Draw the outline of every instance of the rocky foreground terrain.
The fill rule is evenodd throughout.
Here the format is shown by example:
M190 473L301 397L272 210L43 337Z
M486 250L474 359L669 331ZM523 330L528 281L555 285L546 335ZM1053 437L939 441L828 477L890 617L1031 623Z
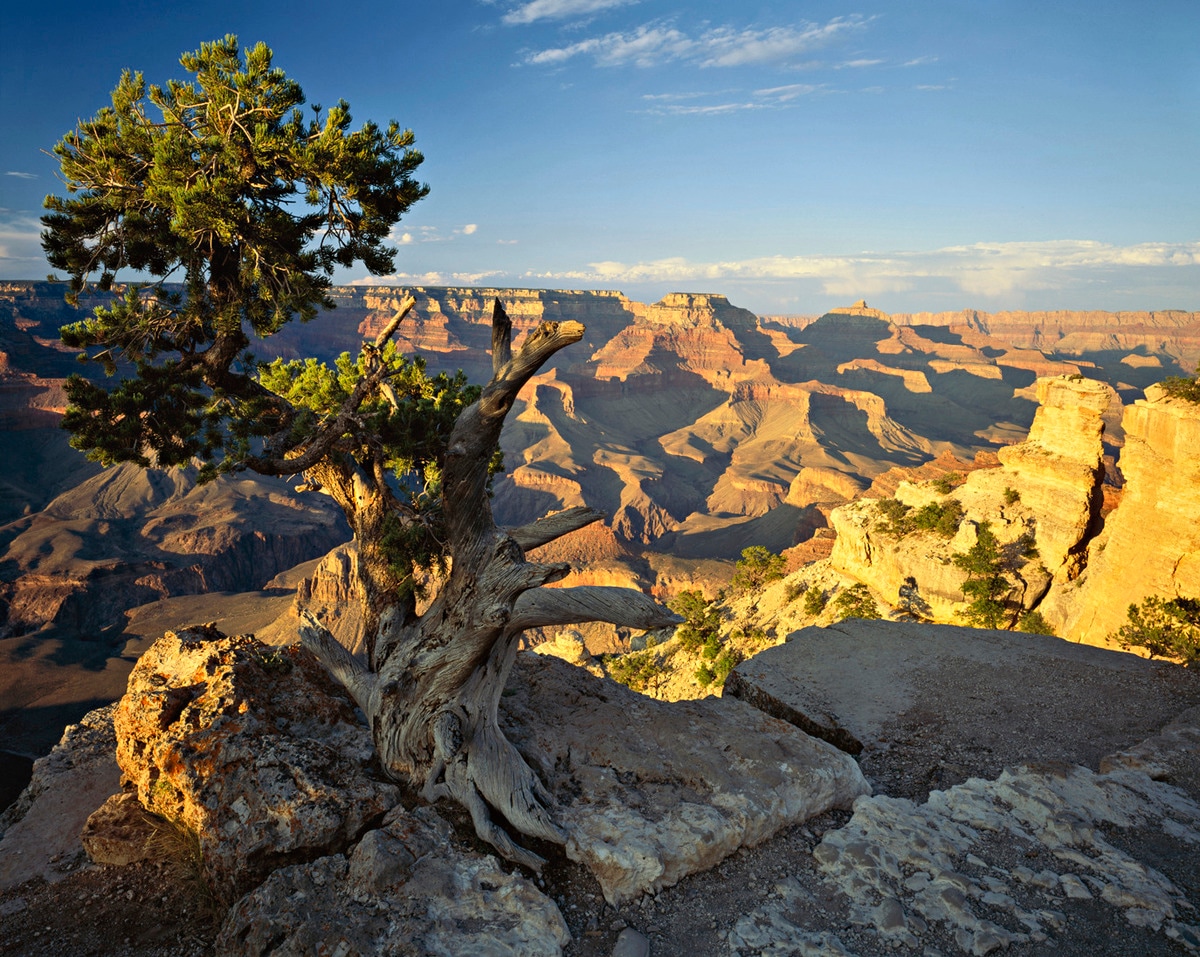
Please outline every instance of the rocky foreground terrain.
M1200 716L1200 682L1186 669L1050 638L906 623L854 622L803 631L738 667L723 699L659 703L546 656L524 655L503 708L506 731L548 782L573 836L540 876L496 862L452 808L426 807L377 778L367 737L336 688L298 650L276 649L202 629L168 635L144 656L121 703L93 713L39 764L32 787L0 822L0 954L290 954L754 955L765 954L1180 954L1200 948ZM758 709L790 714L818 733L854 740L853 757Z

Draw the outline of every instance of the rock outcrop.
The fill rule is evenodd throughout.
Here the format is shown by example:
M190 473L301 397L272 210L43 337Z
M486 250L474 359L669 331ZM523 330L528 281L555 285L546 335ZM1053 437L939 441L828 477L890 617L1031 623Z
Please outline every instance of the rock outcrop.
M739 848L755 845L785 827L834 807L845 807L868 789L856 764L848 756L739 701L715 698L667 703L655 701L550 656L521 655L501 707L502 729L537 771L558 802L570 835L566 854L591 869L611 905L673 885L685 875L710 868Z
M495 858L464 850L455 843L451 828L430 809L423 807L411 813L398 806L387 815L380 828L368 831L351 851L274 871L263 884L237 902L228 912L215 945L217 953L231 957L259 957L319 954L393 955L418 954L446 957L473 954L514 957L559 955L571 936L555 902L520 874L507 874Z
M196 836L208 876L222 892L236 897L292 864L313 864L278 874L260 895L277 902L326 874L357 874L381 895L422 852L398 848L418 826L397 810L373 839L362 836L398 801L399 790L377 778L369 733L311 657L299 647L269 648L249 636L225 637L208 625L164 636L143 655L115 712L116 755L129 786L142 806ZM534 766L557 801L570 837L566 854L589 867L612 905L673 884L830 807L845 808L868 789L856 764L846 754L738 701L655 702L555 658L523 654L501 708L505 733ZM396 894L408 894L423 881L478 883L486 891L497 864L474 856L471 863L442 859ZM263 921L255 904L231 934L245 941ZM97 819L93 842L111 852ZM370 848L386 849L390 864Z
M52 882L62 880L81 863L80 833L90 815L119 787L120 773L115 757L115 740L112 721L115 704L88 713L78 724L68 726L52 751L35 762L31 781L16 802L0 815L0 892L36 878Z
M1050 596L1055 612L1064 620L1065 634L1074 639L1103 645L1126 621L1127 607L1148 597L1200 597L1200 527L1195 519L1200 512L1200 407L1180 399L1170 399L1159 387L1150 388L1145 399L1135 402L1124 411L1125 442L1118 464L1126 482L1118 506L1107 517L1103 532L1089 546L1088 570L1072 587Z
M165 635L140 658L114 716L117 763L143 807L196 835L209 877L223 893L236 895L256 885L278 867L342 851L398 801L398 789L380 777L369 732L357 719L351 702L310 654L297 647L271 648L248 636L226 637L209 625Z
M1200 943L1191 888L1173 883L1117 834L1142 833L1190 847L1200 844L1200 805L1169 785L1121 769L1099 774L1078 766L1039 763L1004 771L995 781L978 778L932 794L924 804L884 797L861 799L848 825L826 835L813 852L822 881L847 899L847 924L867 927L880 946L921 949L931 930L949 936L962 954L981 955L1024 946L1052 946L1053 937L1079 934L1080 914L1099 914L1124 926L1125 933L1090 931L1101 952L1117 952L1115 936L1138 941L1138 952L1156 952L1171 942L1193 951ZM806 916L819 907L817 896L791 880L777 884L777 896L737 923L730 936L731 954L740 957L776 952L852 955L840 938Z
M1008 557L1011 589L1005 599L1015 608L1030 609L1038 605L1054 582L1064 584L1076 578L1086 563L1088 542L1098 529L1102 501L1104 416L1116 396L1110 387L1092 380L1072 376L1038 380L1039 407L1026 441L998 450L999 467L972 469L956 487L947 482L897 483L894 498L910 510L948 507L951 499L962 508L957 531L898 530L876 499L864 498L834 510L829 521L838 534L829 561L837 572L866 584L889 605L899 605L900 588L918 588L923 616L934 621L952 622L966 606L961 587L968 574L952 562L952 556L967 552L976 541L979 526L986 522Z
M857 760L877 789L854 799L851 814L823 815L670 887L652 856L622 861L621 850L658 852L682 840L678 853L701 859L731 831L759 829L770 805L785 820L803 778L789 730L732 698L706 710L629 706L629 692L601 701L614 686L561 663L522 655L516 679L537 689L502 698L510 730L550 739L553 722L568 724L542 772L575 818L619 826L609 864L650 893L612 907L569 867L554 866L539 883L499 865L430 808L392 808L341 851L279 867L224 912L214 952L235 955L560 954L566 949L597 955L765 954L862 955L895 952L954 954L1173 954L1200 949L1194 855L1200 836L1200 683L1190 670L1055 639L906 623L846 622L830 629L811 629L764 653L757 675L791 679L764 690L795 713L831 714L863 744ZM113 750L111 708L70 731L53 758L62 775L37 774L37 784L1 822L0 867L19 860L66 883L0 885L0 913L10 946L29 954L106 953L140 920L156 922L156 931L125 942L123 953L199 953L213 942L199 923L170 924L194 900L164 864L78 873L78 821L65 833L56 809L86 804L93 755ZM120 859L122 835L139 840L120 813L95 815L92 839ZM216 797L234 806L244 796L231 788ZM739 669L757 683L752 659ZM75 843L64 855L54 836Z

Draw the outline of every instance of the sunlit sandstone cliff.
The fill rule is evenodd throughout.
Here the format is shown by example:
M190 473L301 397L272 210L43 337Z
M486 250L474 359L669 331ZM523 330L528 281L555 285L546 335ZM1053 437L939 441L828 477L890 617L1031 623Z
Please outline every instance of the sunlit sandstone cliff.
M1167 397L1161 388L1151 387L1146 397L1124 410L1125 443L1118 463L1126 482L1118 507L1107 517L1103 533L1090 544L1087 570L1070 589L1056 590L1051 606L1057 618L1064 620L1063 634L1073 639L1100 645L1125 622L1128 605L1152 596L1200 598L1200 455L1200 406Z
M1036 392L1040 403L1026 441L998 450L999 467L972 470L961 484L946 493L931 482L900 482L894 498L913 509L957 499L964 513L957 533L950 539L928 530L902 536L886 531L878 500L865 498L833 510L830 521L838 535L829 561L834 570L864 583L892 605L908 579L915 579L926 617L951 623L965 607L961 589L966 573L952 563L951 556L967 551L976 541L979 524L986 521L1014 562L1013 587L1009 600L1027 609L1035 607L1053 584L1071 582L1082 568L1088 540L1097 528L1101 498L1103 414L1115 398L1110 388L1091 380L1061 377L1038 380ZM1030 544L1036 547L1037 555L1021 561Z

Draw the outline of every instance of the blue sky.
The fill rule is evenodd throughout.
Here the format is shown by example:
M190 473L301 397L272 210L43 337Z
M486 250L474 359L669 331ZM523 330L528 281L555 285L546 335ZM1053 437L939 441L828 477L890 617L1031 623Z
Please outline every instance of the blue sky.
M59 189L49 148L77 122L103 106L123 67L143 70L149 83L183 75L178 54L228 33L273 47L276 64L301 83L311 102L349 101L356 119L396 120L413 130L426 159L419 176L432 190L397 227L396 283L617 289L647 302L671 291L720 292L760 314L815 314L862 297L888 312L957 309L1200 309L1200 2L1010 2L1006 0L912 0L908 2L683 2L679 0L441 0L430 2L73 2L19 4L0 31L0 279L45 277L38 239L42 197ZM368 278L353 269L336 277L344 283Z

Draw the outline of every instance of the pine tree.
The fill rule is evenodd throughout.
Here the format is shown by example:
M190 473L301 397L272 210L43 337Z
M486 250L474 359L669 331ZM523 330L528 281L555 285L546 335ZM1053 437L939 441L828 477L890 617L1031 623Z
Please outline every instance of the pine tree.
M272 51L263 43L242 52L231 35L180 59L192 79L147 87L141 74L123 73L108 106L67 134L55 148L68 196L47 198L43 244L51 265L67 273L72 302L91 284L115 293L112 304L62 331L63 341L123 377L108 389L77 376L69 381L66 425L76 446L99 462L171 467L199 460L201 480L247 469L266 475L304 474L306 487L326 491L341 506L355 535L365 604L367 666L350 656L314 618L301 629L301 638L348 689L369 719L384 769L434 799L448 796L469 808L478 833L508 858L536 867L542 863L490 819L496 811L521 833L561 843L567 839L544 787L498 728L497 707L524 629L602 619L626 627L654 628L675 622L675 617L633 589L591 587L544 589L570 572L568 565L526 563L524 552L604 517L588 508L573 509L514 530L494 526L488 496L501 428L519 390L557 351L583 338L579 322L543 323L513 353L510 323L498 301L493 315L493 378L481 390L460 376L428 376L421 361L400 356L391 337L414 303L408 299L380 335L330 368L314 360L260 365L249 352L253 338L268 337L293 319L307 320L332 304L328 294L335 268L361 262L374 275L392 272L394 251L385 243L391 228L428 190L412 177L422 160L410 131L367 123L354 130L348 104L305 112L301 87L272 64ZM417 616L413 573L430 566L450 569L427 613ZM116 280L124 269L152 278L122 288Z

